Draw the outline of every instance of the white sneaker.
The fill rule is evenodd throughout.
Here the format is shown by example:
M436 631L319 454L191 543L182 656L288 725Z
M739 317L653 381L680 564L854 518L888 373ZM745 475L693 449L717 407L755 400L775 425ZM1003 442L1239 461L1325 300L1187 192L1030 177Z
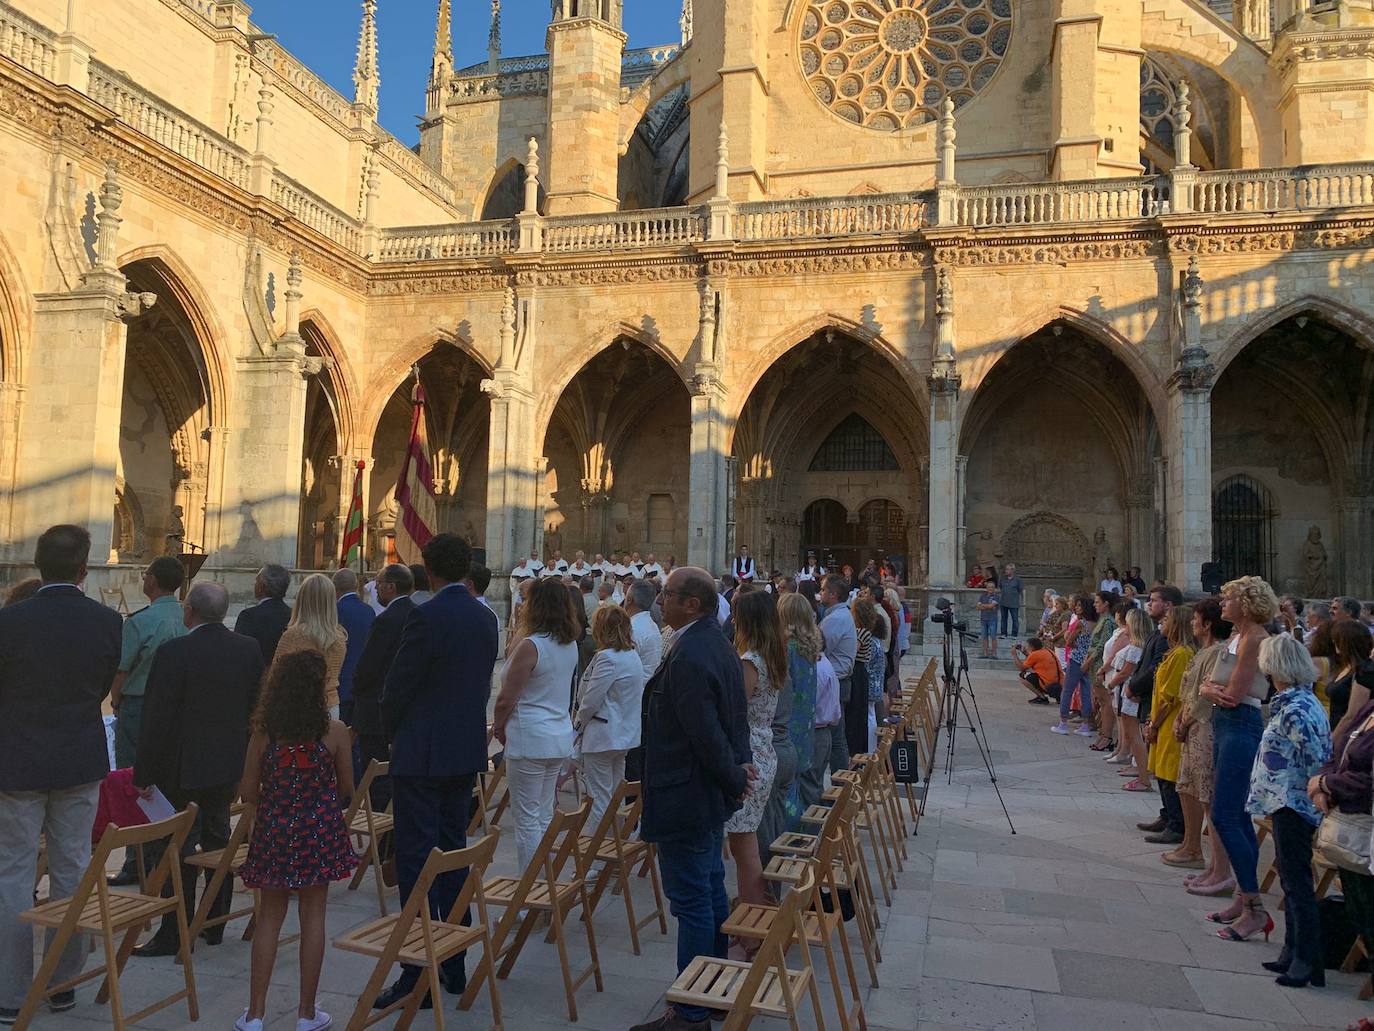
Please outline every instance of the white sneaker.
M1082 724L1075 732L1076 736L1089 737L1097 737L1097 731L1087 724Z
M240 1017L236 1020L234 1025L235 1031L263 1031L263 1020L259 1018L248 1019L248 1009L245 1009Z
M332 1025L332 1017L316 1005L314 1018L298 1018L296 1026L297 1031L322 1031Z
M1050 728L1051 732L1062 735L1067 735L1071 733L1070 729L1066 723L1062 722L1055 725Z

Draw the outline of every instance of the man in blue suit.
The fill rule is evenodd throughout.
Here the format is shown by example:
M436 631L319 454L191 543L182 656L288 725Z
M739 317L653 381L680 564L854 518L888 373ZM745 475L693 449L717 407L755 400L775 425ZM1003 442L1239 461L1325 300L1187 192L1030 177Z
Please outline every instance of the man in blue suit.
M359 583L357 573L348 567L334 572L333 581L336 592L338 621L348 634L345 656L339 676L340 719L348 726L353 726L353 684L354 674L365 647L376 613L358 594Z
M118 669L121 650L121 619L114 611L85 596L81 586L86 577L91 535L82 527L63 525L49 528L38 540L35 561L44 584L34 598L0 610L0 1024L14 1024L33 978L34 940L31 926L20 921L17 915L31 907L40 834L46 833L52 898L73 895L91 859L91 829L95 820L100 783L110 770L101 707ZM54 971L54 984L78 975L86 959L85 936L75 936ZM48 999L54 1012L75 1007L75 992L69 989Z
M411 612L386 678L381 701L382 721L392 738L391 774L398 885L402 900L408 899L431 848L451 851L465 847L469 807L476 776L487 768L487 708L498 649L498 634L491 614L462 583L471 567L471 546L455 534L436 535L423 549L422 555L434 597ZM466 870L442 877L430 892L429 902L433 916L445 920L460 893ZM373 1007L386 1009L412 992L421 969L403 965L400 978L378 996ZM440 981L449 994L461 994L467 984L462 955L450 959L440 971ZM427 997L421 1008L433 1004Z

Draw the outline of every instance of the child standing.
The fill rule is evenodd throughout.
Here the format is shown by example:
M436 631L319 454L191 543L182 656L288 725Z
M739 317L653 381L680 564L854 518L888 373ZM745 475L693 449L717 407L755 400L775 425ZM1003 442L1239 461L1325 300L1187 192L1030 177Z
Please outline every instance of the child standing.
M976 606L981 616L982 658L997 658L998 640L998 612L1000 604L1000 589L995 578L987 582Z
M358 862L348 838L340 799L353 795L350 733L343 723L330 717L325 694L326 662L315 650L280 656L273 666L254 723L241 789L242 799L254 811L254 825L247 859L239 874L244 885L259 890L256 931L253 939L249 1006L235 1024L236 1031L262 1031L266 998L282 926L292 893L297 893L300 930L300 988L297 1031L321 1031L332 1023L330 1016L315 1005L325 946L325 916L329 883L350 877Z

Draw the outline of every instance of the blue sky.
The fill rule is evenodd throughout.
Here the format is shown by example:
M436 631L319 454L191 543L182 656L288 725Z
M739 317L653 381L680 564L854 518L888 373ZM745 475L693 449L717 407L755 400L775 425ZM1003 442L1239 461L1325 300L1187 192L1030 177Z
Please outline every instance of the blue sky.
M416 116L422 112L432 50L437 0L379 0L379 34L382 83L380 120L387 129L409 145L417 142ZM361 12L361 0L255 0L253 20L263 31L277 34L286 47L344 95L351 98L353 89L351 78ZM550 0L502 0L503 57L544 53L545 34L551 10ZM679 41L679 0L625 0L625 26L632 48ZM455 61L459 67L485 60L491 0L453 0Z

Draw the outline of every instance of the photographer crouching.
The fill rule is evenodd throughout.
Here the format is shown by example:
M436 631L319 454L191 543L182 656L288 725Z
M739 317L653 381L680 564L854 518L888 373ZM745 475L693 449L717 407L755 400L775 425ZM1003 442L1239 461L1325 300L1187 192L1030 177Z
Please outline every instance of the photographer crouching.
M1040 638L1032 637L1026 644L1016 643L1012 649L1012 658L1022 682L1033 695L1028 701L1032 704L1046 705L1059 701L1062 688L1062 673L1059 662L1052 649L1046 648Z

